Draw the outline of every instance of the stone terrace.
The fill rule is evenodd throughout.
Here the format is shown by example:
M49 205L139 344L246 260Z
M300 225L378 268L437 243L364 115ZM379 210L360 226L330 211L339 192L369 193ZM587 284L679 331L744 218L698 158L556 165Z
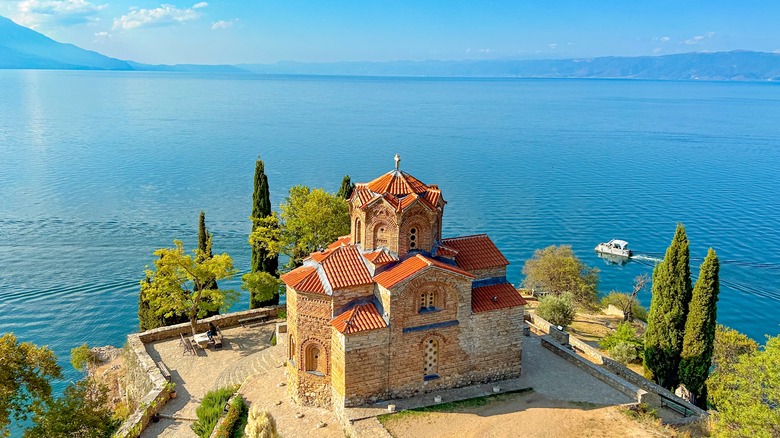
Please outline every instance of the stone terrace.
M169 401L161 410L161 420L157 423L150 423L141 437L197 437L190 427L196 418L195 412L205 394L214 389L234 384L242 386L240 390L249 404L258 403L276 419L280 434L284 436L303 436L310 433L326 437L343 437L343 432L335 417L328 410L298 407L285 394L286 387L277 385L285 381L284 366L286 348L286 335L283 335L276 346L271 346L270 341L276 325L271 323L260 326L243 328L239 326L222 330L223 336L223 349L197 349L199 356L183 355L183 347L179 345L179 337L146 344L146 349L154 361L163 361L171 371L172 381L176 383L177 398Z

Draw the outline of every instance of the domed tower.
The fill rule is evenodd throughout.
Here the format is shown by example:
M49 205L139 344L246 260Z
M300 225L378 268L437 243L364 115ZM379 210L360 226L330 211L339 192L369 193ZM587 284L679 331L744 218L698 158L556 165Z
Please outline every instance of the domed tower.
M435 242L441 239L442 219L445 203L437 185L428 185L400 170L400 155L395 155L395 169L367 183L357 183L350 199L351 232L350 236L352 243L361 245L364 250L378 249L384 247L401 257L410 252L415 251L431 252Z

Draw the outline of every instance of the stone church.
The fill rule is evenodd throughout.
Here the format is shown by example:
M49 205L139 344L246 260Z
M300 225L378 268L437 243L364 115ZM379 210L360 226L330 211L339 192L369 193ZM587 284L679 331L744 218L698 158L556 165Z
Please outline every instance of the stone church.
M396 155L396 168L370 182L358 184L349 200L351 231L323 250L311 254L300 267L282 276L287 288L288 346L287 376L290 395L297 403L331 408L339 412L344 408L455 387L520 376L521 370L523 307L525 302L506 278L507 260L486 234L446 238L441 235L445 201L437 185L428 185L399 169L400 158Z

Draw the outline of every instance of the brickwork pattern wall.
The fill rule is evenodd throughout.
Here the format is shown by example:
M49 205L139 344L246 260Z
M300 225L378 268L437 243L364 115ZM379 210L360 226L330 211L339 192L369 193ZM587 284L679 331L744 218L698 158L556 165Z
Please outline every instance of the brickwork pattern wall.
M514 307L475 314L470 317L471 326L461 339L462 344L470 359L470 373L473 380L483 382L517 377L521 374L522 360L523 319L524 311L523 307Z
M471 274L475 275L477 280L482 279L498 277L502 277L506 276L506 266L502 267L497 267L484 269L480 269L469 271Z

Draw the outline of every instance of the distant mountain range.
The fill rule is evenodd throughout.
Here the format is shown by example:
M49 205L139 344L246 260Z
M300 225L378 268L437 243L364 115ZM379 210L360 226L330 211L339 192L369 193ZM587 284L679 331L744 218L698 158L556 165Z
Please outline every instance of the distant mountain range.
M673 55L634 57L607 57L576 59L534 60L414 61L313 63L281 62L270 64L213 65L151 65L116 59L69 44L59 43L31 29L21 26L6 18L0 16L0 69L53 69L215 72L310 75L385 76L570 78L619 78L675 80L780 81L780 54L746 51L677 54Z
M11 20L0 16L0 69L54 69L77 70L121 70L166 71L229 72L247 72L237 67L226 65L209 66L205 65L150 65L116 59L108 57L96 52L83 49L71 44L65 44L57 42L31 29L17 24Z

